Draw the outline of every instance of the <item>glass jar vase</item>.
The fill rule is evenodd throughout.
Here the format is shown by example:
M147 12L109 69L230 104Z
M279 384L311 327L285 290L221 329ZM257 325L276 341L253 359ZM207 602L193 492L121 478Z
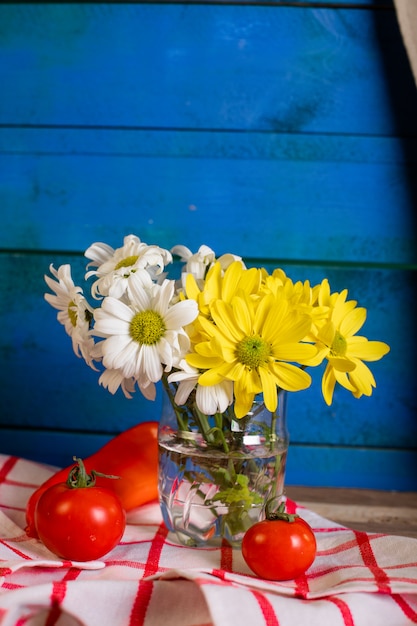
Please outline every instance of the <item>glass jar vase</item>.
M164 521L169 531L174 533L180 544L191 546L217 546L226 541L233 546L239 546L247 529L264 516L265 503L272 498L279 498L283 495L288 438L286 423L286 393L280 391L277 411L271 414L260 399L255 401L250 412L240 420L235 417L232 405L223 413L212 416L203 415L196 405L195 396L191 394L186 405L177 406L174 400L176 387L167 384L159 426L159 476L158 481L160 504Z

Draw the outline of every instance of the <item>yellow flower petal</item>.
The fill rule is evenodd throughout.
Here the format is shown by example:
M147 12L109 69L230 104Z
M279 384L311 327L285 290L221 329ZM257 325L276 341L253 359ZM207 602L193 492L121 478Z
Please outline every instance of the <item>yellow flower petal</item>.
M355 369L350 375L350 381L359 392L369 397L372 393L373 387L376 387L376 383L373 375L369 368L361 361L357 360Z
M253 329L256 334L261 334L273 343L282 332L282 323L288 310L288 302L282 298L278 299L272 295L268 294L263 296L257 305Z
M192 274L188 274L186 278L185 288L186 290L187 297L191 299L197 300L200 294L200 289L199 289L195 278Z
M340 372L350 372L354 370L356 366L354 362L346 358L340 357L330 357L329 355L328 360L330 365L336 370Z
M303 363L315 357L317 353L317 348L313 345L305 343L288 343L283 344L277 344L272 347L272 353L273 357L279 360L290 361L292 362Z
M264 398L264 402L266 407L268 411L275 412L277 408L277 387L275 379L268 369L261 367L259 369L259 373L262 385L262 389Z
M329 407L332 403L334 390L336 382L334 371L330 364L328 364L323 375L322 380L322 392L325 402Z
M288 391L297 391L308 388L311 383L311 378L309 374L300 368L288 363L279 362L270 364L270 371L274 374L278 387L279 387Z
M234 393L235 397L235 414L237 418L241 418L248 414L252 407L255 396L260 391L258 390L253 391L249 388L248 390L247 381L240 379L235 382L235 389Z
M246 303L243 299L239 297L235 297L232 302L233 311L235 319L235 323L237 323L244 336L251 334L252 324L252 319L248 307Z
M207 370L200 375L198 379L198 383L203 386L213 386L218 384L222 382L224 378L221 374L218 369L214 368Z
M329 321L321 327L317 334L317 339L322 343L329 347L332 345L335 335L336 329L332 321Z
M356 334L366 321L367 312L365 308L356 308L351 311L341 320L339 329L341 334L345 337L349 337Z
M244 417L248 414L252 407L254 399L254 394L241 393L235 392L235 403L234 410L236 418L240 419Z
M386 343L377 341L369 341L365 338L361 337L353 337L348 339L347 355L368 361L375 361L380 359L391 350L390 348Z
M333 373L335 377L337 382L342 386L353 393L357 392L356 391L356 388L351 382L350 374L333 369Z
M195 352L186 355L186 360L189 365L198 369L203 369L214 368L218 366L223 363L223 359L221 357L213 356L211 357L203 356Z
M213 303L211 310L213 320L218 328L225 337L229 337L233 341L239 342L245 335L235 321L233 310L230 304L223 301L217 301Z

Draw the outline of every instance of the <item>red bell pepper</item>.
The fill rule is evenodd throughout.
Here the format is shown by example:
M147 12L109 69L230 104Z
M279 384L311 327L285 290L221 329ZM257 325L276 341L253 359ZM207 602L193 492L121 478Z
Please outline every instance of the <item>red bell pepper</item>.
M87 474L92 471L119 476L117 480L97 476L95 485L114 490L119 497L125 511L129 511L135 508L158 498L158 445L157 441L158 421L148 421L136 425L113 438L91 456L83 460ZM47 488L54 484L66 481L69 472L74 463L66 468L58 471L40 486L29 498L26 509L26 533L32 537L37 537L34 521L34 513L38 499Z

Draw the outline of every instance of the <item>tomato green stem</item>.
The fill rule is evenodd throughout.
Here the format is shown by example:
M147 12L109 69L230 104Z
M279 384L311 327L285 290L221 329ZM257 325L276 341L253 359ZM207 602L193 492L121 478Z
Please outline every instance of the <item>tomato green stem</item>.
M104 474L96 471L92 470L90 474L87 473L82 459L74 456L73 459L77 464L70 471L66 482L67 482L68 487L76 489L77 488L83 488L94 487L96 483L96 477L103 477L111 479L118 479L118 476Z
M294 522L300 516L297 514L291 514L285 512L285 501L281 502L277 510L270 510L273 502L273 498L266 503L265 512L267 520L272 521L280 520L289 522L290 523Z

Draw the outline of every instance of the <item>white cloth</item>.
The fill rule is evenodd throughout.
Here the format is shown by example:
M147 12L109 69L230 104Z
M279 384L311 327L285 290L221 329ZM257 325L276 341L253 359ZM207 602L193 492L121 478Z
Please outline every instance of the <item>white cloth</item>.
M23 459L0 455L0 626L316 626L405 626L417 623L417 539L356 531L340 526L287 499L287 511L297 512L309 522L316 535L318 547L317 558L307 573L294 581L272 582L255 577L245 563L240 550L228 547L200 549L179 546L165 529L157 502L149 504L129 513L127 527L120 544L100 561L73 563L59 560L37 540L29 538L24 532L26 503L33 490L52 474L52 469Z

